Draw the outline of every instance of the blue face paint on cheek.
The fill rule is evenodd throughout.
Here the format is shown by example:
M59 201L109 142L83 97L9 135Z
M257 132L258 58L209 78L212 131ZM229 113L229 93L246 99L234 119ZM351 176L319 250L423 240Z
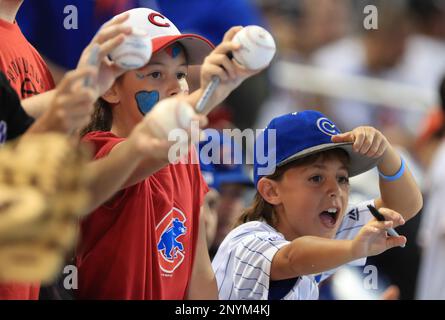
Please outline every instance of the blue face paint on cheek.
M144 115L150 111L153 107L159 100L159 92L157 91L140 91L135 94L135 97L139 111Z

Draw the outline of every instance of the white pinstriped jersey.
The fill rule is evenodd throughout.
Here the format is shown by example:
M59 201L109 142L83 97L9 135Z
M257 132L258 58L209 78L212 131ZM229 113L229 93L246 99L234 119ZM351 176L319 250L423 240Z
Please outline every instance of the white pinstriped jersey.
M289 243L283 235L265 222L259 221L254 221L240 225L229 233L220 246L213 260L212 264L216 277L220 299L229 300L267 300L269 296L269 278L272 259L278 250ZM366 206L374 201L367 201L353 207L349 207L337 232L336 239L353 239L363 225L373 218ZM333 274L335 270L331 270L317 276L313 275L299 277L289 292L282 297L286 300L299 300L318 299L318 283ZM358 266L366 264L366 257L349 263Z

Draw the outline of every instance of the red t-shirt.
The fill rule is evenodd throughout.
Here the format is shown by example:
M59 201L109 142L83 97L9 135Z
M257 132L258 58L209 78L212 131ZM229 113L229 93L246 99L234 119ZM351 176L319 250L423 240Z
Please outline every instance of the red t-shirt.
M32 45L24 37L17 23L10 23L0 19L0 69L4 72L10 83L21 99L45 92L54 88L54 82L49 70L42 58Z
M121 191L112 199L85 218L81 224L81 239L75 256L78 269L78 289L75 294L81 299L184 299L191 275L198 235L200 209L208 188L203 179L198 164L170 164L139 183ZM96 159L106 156L114 146L125 139L114 136L111 132L94 132L85 136L84 141L94 142ZM195 149L191 154L196 155Z
M54 88L54 81L45 63L39 54L23 35L17 23L10 23L0 19L0 69L4 72L10 83L21 99L29 97L33 95L47 91ZM35 300L39 298L39 284L32 285L26 284L6 284L2 283L0 286L0 300L6 299L21 300Z

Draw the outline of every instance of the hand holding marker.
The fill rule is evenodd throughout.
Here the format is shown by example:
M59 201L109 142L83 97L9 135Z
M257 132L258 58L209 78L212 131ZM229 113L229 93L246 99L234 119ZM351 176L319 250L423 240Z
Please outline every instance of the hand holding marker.
M371 213L375 218L378 221L385 221L385 217L373 206L371 205L367 205L368 208ZM389 228L388 230L387 228L387 233L391 236L396 237L400 236L399 235L393 228ZM400 246L403 248L406 246L404 245Z
M273 37L268 31L261 27L257 26L247 26L240 30L235 36L232 41L241 44L241 49L233 53L233 59L246 68L250 70L259 70L269 65L276 51L276 46ZM220 80L218 76L213 76L211 81L206 88L196 107L196 112L202 113L206 106L208 101L219 84Z

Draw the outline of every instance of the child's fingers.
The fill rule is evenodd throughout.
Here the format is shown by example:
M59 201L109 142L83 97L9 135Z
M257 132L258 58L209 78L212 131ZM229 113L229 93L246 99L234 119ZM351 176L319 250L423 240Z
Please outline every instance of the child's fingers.
M389 237L386 239L386 243L387 249L388 249L401 246L401 247L405 246L406 242L407 242L407 238L403 236L399 236L397 237Z
M231 41L237 32L244 28L241 26L236 26L231 28L225 33L225 34L222 42L229 41Z
M366 225L372 230L378 230L378 232L384 234L382 233L387 231L386 230L393 227L393 221L380 221L374 220L370 222Z
M395 227L406 224L405 223L405 221L401 214L393 210L386 208L380 208L379 211L385 218L385 219L389 221L393 221Z
M362 128L358 128L353 130L354 136L355 136L355 140L353 144L353 150L358 153L366 137L366 133Z
M227 54L227 53L239 50L241 47L241 45L236 43L230 42L222 42L221 44L216 47L213 51L211 55L214 54Z
M88 101L92 103L98 98L98 94L96 90L94 88L87 86L85 86L83 82L78 81L72 86L70 91L62 92L58 95L61 97L67 96L74 104L74 101Z
M391 285L383 292L381 296L381 300L398 300L400 297L400 289L395 285Z
M57 88L61 93L67 92L71 91L73 87L77 81L84 78L88 76L92 77L96 77L97 73L97 68L93 66L82 66L77 69L67 72L61 81Z
M235 67L230 59L224 54L216 54L209 56L209 57L207 61L212 64L219 66L223 66L225 70L229 76L232 80L236 79L237 74L236 73Z
M74 93L62 95L57 97L54 102L60 107L65 109L69 112L78 105L86 105L84 104L92 105L94 102L96 97L94 92L91 91L93 90L84 90L86 91L81 91L77 94Z
M331 141L335 143L348 142L353 142L355 141L355 137L353 133L351 132L346 132L344 133L332 136Z
M365 129L363 130L365 133L365 137L361 146L359 150L359 153L366 155L370 148L371 148L374 137L374 132Z
M107 40L100 45L99 57L99 61L102 61L110 52L116 48L124 41L125 37L122 33L117 36Z
M196 118L199 122L200 129L201 128L203 128L207 126L208 124L208 120L207 116L199 114L196 117Z
M388 146L388 144L387 144L385 139L383 139L383 140L374 156L376 158L380 158L385 152Z
M127 12L125 12L114 17L102 25L101 29L104 28L114 25L123 23L124 22L129 18L129 13Z
M376 134L374 134L372 142L370 147L366 154L366 156L371 157L375 157L376 154L379 149L380 146L383 141L383 139L380 135Z
M223 68L220 67L212 64L207 64L203 69L204 78L206 81L210 81L213 75L214 76L215 75L219 77L221 81L225 82L226 81L228 80L228 75Z
M132 33L132 29L130 26L120 25L114 25L109 27L101 29L97 35L95 37L92 42L100 44L102 44L107 41L121 35L128 35Z
M79 95L84 93L84 90L88 90L88 92L92 92L95 93L97 83L98 79L97 77L97 73L93 73L95 74L92 76L88 76L83 78L82 81L74 81L69 90L65 90L64 92L61 92L61 94L75 95ZM88 83L84 82L87 77L89 77L89 79ZM95 100L99 96L96 92Z

